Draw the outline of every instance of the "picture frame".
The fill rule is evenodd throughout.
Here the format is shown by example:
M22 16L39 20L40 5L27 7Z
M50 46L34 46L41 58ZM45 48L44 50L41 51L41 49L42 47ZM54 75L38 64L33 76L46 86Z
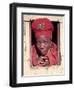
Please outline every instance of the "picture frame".
M10 6L10 41L10 64L9 62L10 70L10 78L9 85L12 87L20 87L33 86L50 85L68 84L72 84L72 6L68 6L54 5L49 5L37 4L19 3L11 3ZM55 31L54 34L53 40L58 46L59 50L61 53L61 64L57 65L52 65L48 67L36 67L30 66L30 62L31 61L27 59L30 58L32 59L31 55L30 57L31 51L30 51L32 43L34 43L34 37L31 38L30 36L32 28L28 26L34 21L38 18L46 18L51 19L54 25L54 28L57 32L55 37ZM24 48L26 46L27 51L25 50L24 52ZM41 26L37 28L43 28ZM59 41L58 44L55 42ZM29 63L27 63L28 61Z

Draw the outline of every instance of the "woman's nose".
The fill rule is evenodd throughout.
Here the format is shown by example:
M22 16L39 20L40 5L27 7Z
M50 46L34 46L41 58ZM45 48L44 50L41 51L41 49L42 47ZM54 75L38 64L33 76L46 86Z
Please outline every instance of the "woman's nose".
M40 48L43 49L45 48L45 44L43 43L41 43Z

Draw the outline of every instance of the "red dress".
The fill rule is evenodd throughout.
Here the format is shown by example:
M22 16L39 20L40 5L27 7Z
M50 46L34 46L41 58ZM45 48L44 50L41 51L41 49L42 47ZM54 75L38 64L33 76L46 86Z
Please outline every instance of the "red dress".
M55 43L52 42L52 43L49 50L48 49L47 55L44 56L48 57L49 62L48 66L55 65L59 64L60 62L60 55L57 47ZM40 65L38 62L38 58L37 60L38 56L36 49L34 44L32 47L32 58L31 62L32 66L42 66L44 65Z

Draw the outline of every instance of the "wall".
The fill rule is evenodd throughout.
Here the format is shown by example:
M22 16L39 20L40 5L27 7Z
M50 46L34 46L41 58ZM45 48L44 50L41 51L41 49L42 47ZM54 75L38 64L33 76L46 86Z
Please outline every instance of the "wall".
M16 2L30 3L43 4L48 4L53 5L51 4L56 5L68 5L73 6L73 10L74 8L74 0L38 0L40 1L36 0L1 0L0 3L0 90L6 90L6 89L10 90L14 88L9 87L9 3ZM45 90L45 89L49 90L50 89L55 90L59 90L59 89L63 90L64 89L68 89L73 90L74 86L74 84L70 85L56 85L46 86L34 87L16 88L17 89L25 90L24 89L30 90L33 89L31 90L37 89L41 89ZM74 22L74 19L73 20Z

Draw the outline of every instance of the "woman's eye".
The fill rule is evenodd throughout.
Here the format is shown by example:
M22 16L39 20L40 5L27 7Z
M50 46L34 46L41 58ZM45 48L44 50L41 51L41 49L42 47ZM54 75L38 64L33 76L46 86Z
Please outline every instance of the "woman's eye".
M44 43L47 43L47 41L44 41Z
M37 41L37 44L41 44L42 43L47 44L51 42L49 41Z
M45 41L43 42L46 44L49 42Z
M36 43L40 44L42 42L39 41Z

